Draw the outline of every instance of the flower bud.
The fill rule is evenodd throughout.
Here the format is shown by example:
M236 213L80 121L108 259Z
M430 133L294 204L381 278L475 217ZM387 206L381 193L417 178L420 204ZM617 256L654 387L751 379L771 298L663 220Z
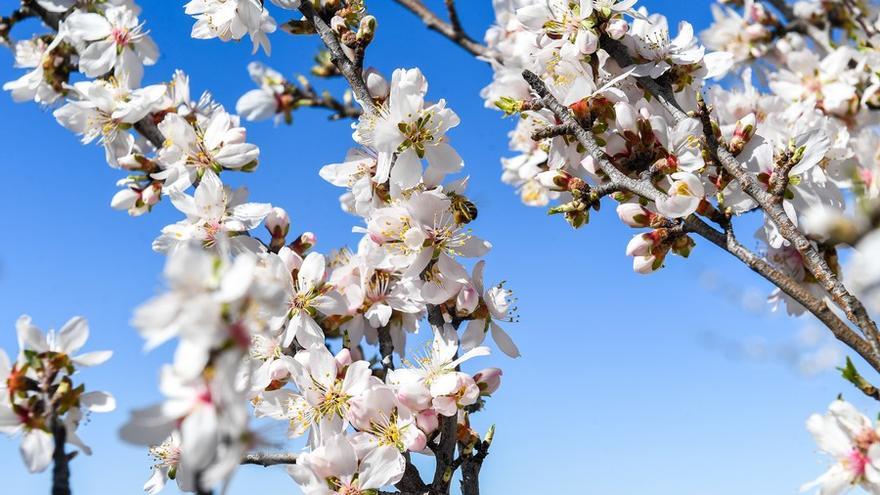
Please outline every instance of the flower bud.
M607 22L605 27L605 31L610 38L615 40L619 40L628 32L629 28L629 24L622 18L615 18Z
M160 201L161 197L162 185L160 182L155 182L144 189L141 193L141 199L144 204L148 206L152 206L156 204Z
M492 367L484 369L476 373L473 378L479 388L481 396L489 396L499 389L501 383L502 369Z
M140 194L136 191L129 188L125 188L116 193L111 200L111 208L118 210L128 210L134 207L140 198Z
M368 45L373 39L377 23L376 18L371 15L366 15L361 19L357 34L357 40Z
M264 223L273 238L284 238L287 234L289 230L290 224L289 216L285 210L279 207L273 207L269 214L265 218Z
M653 256L636 256L633 260L633 271L640 274L649 274L659 268L662 261L662 257L659 264L657 257Z
M614 106L615 116L615 124L620 131L629 132L636 134L638 133L638 116L633 106L628 103L628 102L617 102Z
M301 255L316 244L317 238L315 234L311 232L305 232L298 238L292 243L291 248L297 253Z
M466 283L461 289L456 299L456 306L458 314L463 316L466 315L470 315L476 308L480 300L480 295L476 289L471 283Z
M636 203L624 203L617 206L617 213L621 221L627 225L634 228L646 227L650 225L652 219L655 215L644 207Z
M389 83L378 70L372 67L368 67L364 72L364 77L366 84L371 96L378 99L384 99L388 97L390 89Z
M337 367L337 371L340 375L344 369L348 366L352 364L353 360L350 350L346 348L342 348L334 357L336 361Z
M419 429L427 435L429 435L439 428L439 418L437 412L432 409L427 409L417 414L416 423Z
M573 177L566 171L560 169L556 170L549 170L537 174L536 179L545 187L553 191L564 191L568 189L569 181L571 181Z
M645 256L650 254L655 245L654 237L653 233L644 233L638 234L631 239L626 248L626 256Z

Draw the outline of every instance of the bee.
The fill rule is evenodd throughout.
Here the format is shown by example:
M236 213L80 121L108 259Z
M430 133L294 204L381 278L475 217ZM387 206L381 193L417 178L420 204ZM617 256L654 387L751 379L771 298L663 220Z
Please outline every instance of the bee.
M451 208L454 220L459 224L466 224L476 219L478 215L478 211L475 205L464 196L453 193L450 194Z

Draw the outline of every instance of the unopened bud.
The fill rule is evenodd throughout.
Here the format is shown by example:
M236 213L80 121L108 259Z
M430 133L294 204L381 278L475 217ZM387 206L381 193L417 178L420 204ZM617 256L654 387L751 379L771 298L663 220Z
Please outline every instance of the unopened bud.
M503 373L501 369L492 367L484 369L476 373L473 378L480 390L480 396L489 396L499 389L501 382L501 377Z
M536 179L545 187L554 191L564 191L569 189L569 184L573 177L574 176L563 170L560 169L556 170L549 170L537 174Z
M273 238L279 238L283 239L288 233L290 225L290 221L289 216L285 210L279 207L273 207L269 214L265 218L264 223Z
M439 418L437 412L432 409L426 409L418 414L416 418L416 423L419 429L423 431L425 434L429 435L439 428Z
M370 67L364 71L364 78L368 89L372 97L378 99L384 99L388 97L390 89L389 83L376 68Z
M291 247L296 253L301 254L308 250L316 244L317 238L315 234L311 232L305 232L298 238L292 243Z
M140 194L136 191L129 188L125 188L116 193L111 200L111 208L118 210L128 210L134 207L137 202L140 198Z
M357 40L362 43L369 44L373 39L377 23L376 18L370 14L361 19L357 34Z
M644 207L636 203L624 203L617 206L617 213L621 221L630 227L637 228L646 227L650 225L652 219L655 215Z
M617 18L610 20L606 23L605 30L606 34L612 39L617 40L621 39L629 30L629 24L622 18Z

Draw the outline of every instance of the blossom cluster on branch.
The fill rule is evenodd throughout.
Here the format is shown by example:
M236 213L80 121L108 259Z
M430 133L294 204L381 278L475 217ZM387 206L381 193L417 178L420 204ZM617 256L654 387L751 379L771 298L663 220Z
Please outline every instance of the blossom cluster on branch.
M495 431L480 435L469 423L500 385L501 369L461 370L488 353L487 335L504 354L518 358L520 351L504 327L516 320L513 293L502 284L485 286L483 274L490 243L471 232L479 210L468 197L464 161L451 142L460 119L444 100L428 100L428 82L418 68L399 68L388 77L363 63L379 26L364 0L213 0L190 0L182 10L193 18L192 37L230 41L248 38L269 55L271 34L317 35L324 45L310 71L315 78L343 77L351 88L340 98L316 89L305 75L290 77L255 61L247 69L257 87L242 95L231 114L207 92L193 100L187 75L178 70L167 83L142 86L144 67L155 64L159 53L132 0L22 0L21 7L0 21L0 41L15 47L16 65L27 73L3 86L15 99L49 106L60 125L103 148L108 165L125 171L110 205L134 216L145 214L166 197L184 217L160 231L151 247L167 255L166 290L137 309L133 322L150 348L175 340L174 359L161 369L162 403L135 411L120 433L126 441L147 445L156 461L145 490L156 494L171 478L184 490L203 494L226 483L239 464L283 465L306 493L371 494L393 484L401 493L446 494L458 469L464 495L479 494L479 473ZM676 26L632 0L494 0L496 19L480 45L465 33L454 0L445 0L448 23L418 0L395 0L440 34L491 65L494 79L482 92L486 105L516 119L501 180L515 187L524 204L545 207L579 229L610 199L621 222L638 231L625 246L636 272L646 274L662 269L670 253L687 258L701 239L720 247L775 286L768 301L794 315L810 314L880 373L880 330L870 314L880 308L880 232L880 138L876 111L880 106L880 9L864 0L725 0L711 6L715 22L699 36L686 20ZM241 120L293 123L293 112L310 106L330 110L330 119L353 119L354 145L340 162L321 167L319 176L342 189L340 208L358 218L356 247L321 253L310 231L290 238L291 218L283 208L249 200L246 187L232 188L224 181L232 173L257 171L261 149L249 141ZM0 426L23 431L27 466L36 471L55 461L54 486L67 486L66 441L83 448L74 433L83 409L110 409L110 396L86 394L70 383L85 324L76 319L50 340L22 337L23 353L8 369L9 413L0 408ZM880 493L880 431L840 398L823 415L810 418L807 429L838 463L806 489L834 495L856 485ZM251 416L286 423L289 437L307 437L303 453L253 453L274 443L253 428ZM51 30L15 44L10 35L16 22L39 17ZM748 249L735 234L745 215L758 216L757 250ZM863 393L880 400L880 392L848 362L841 375ZM432 330L424 353L410 353L406 342L426 318ZM434 479L425 482L411 460L416 454L434 457ZM284 10L299 14L280 24L273 15ZM35 335L26 319L19 321L19 335ZM853 248L847 271L840 261Z
M315 250L316 238L309 231L289 240L291 221L285 209L248 201L246 188L233 189L222 181L229 173L256 171L260 154L238 119L207 93L192 100L188 76L178 70L169 83L141 87L143 68L159 55L132 2L34 0L23 4L54 31L16 44L17 62L32 71L5 86L17 100L53 105L56 121L89 142L101 143L108 165L128 171L110 205L135 216L148 212L166 197L184 218L164 228L152 244L155 251L169 255L164 274L168 289L137 309L133 321L150 349L175 340L174 360L161 368L162 403L134 411L120 433L123 440L148 446L156 464L144 490L155 494L172 478L182 490L203 493L226 483L240 463L270 462L249 452L279 443L256 432L250 416L285 422L290 438L307 435L307 449L282 461L305 493L369 493L394 484L448 493L452 472L466 465L477 472L492 439L471 429L469 419L500 386L501 369L488 368L473 374L462 371L463 362L490 353L482 344L489 333L503 352L516 358L520 352L500 323L513 320L512 293L501 285L484 287L482 260L468 273L460 259L483 257L492 245L470 232L478 209L465 195L467 177L446 182L446 176L460 172L464 164L445 134L460 122L444 101L426 102L427 82L419 69L397 69L389 82L377 70L360 68L375 22L360 3L324 2L318 15L310 3L272 1L286 10L301 7L303 17L290 32L322 34L335 66L342 56L359 65L351 86L362 109L324 97L318 104L357 120L354 147L343 162L323 167L321 177L348 190L341 199L342 208L363 218L356 250L344 248L325 255ZM275 23L260 1L190 1L185 12L195 16L194 38L239 39L246 34L267 51ZM273 70L254 62L248 69L260 88L242 97L236 108L250 121L277 115L290 122L290 111L317 99L308 82L290 83ZM419 332L420 320L428 318L433 333L427 351L407 359L407 334ZM436 456L438 473L429 487L413 469L410 455ZM86 78L72 83L76 70ZM262 224L269 238L257 236ZM75 427L78 415L66 413ZM325 16L335 31L326 32Z

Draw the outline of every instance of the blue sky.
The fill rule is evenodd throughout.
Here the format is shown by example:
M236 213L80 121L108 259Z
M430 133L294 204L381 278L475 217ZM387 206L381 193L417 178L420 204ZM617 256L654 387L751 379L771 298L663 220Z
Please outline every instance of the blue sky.
M388 74L395 68L419 66L429 79L431 99L445 98L463 121L450 135L471 176L471 196L480 209L473 230L495 244L487 259L487 281L506 280L517 296L521 322L507 326L524 355L516 361L497 353L474 364L474 369L495 364L505 370L503 387L474 422L484 431L492 422L498 426L494 445L483 469L484 493L520 493L785 494L822 473L825 463L802 424L811 412L822 410L841 391L872 416L877 412L830 371L807 379L790 366L798 333L812 324L808 319L788 319L754 303L771 289L728 255L701 241L690 259L670 258L666 269L647 277L633 274L623 249L633 232L619 223L610 203L578 232L539 209L524 207L510 188L500 182L499 157L507 154L506 135L512 123L484 108L478 93L491 77L488 67L422 26L415 18L387 0L367 3L380 22L367 62ZM115 435L130 409L157 401L157 368L170 357L168 346L147 355L129 321L133 308L161 290L163 257L150 251L150 241L165 224L178 220L178 214L167 202L145 217L131 218L108 207L120 174L106 165L99 147L82 145L44 110L32 104L15 104L5 94L0 97L0 144L3 172L0 188L0 347L16 353L14 322L21 313L29 313L42 328L58 328L72 315L85 315L92 325L88 350L113 349L116 355L108 364L80 375L89 388L112 391L120 403L116 413L93 416L80 435L95 448L95 455L73 461L73 488L76 493L138 493L150 470L146 451L121 443ZM338 190L317 177L319 166L340 160L351 143L348 123L327 121L324 111L299 111L292 127L248 124L249 140L263 149L259 171L231 179L249 185L252 198L286 207L293 219L292 231L315 231L322 251L357 242L350 229L358 220L338 210ZM143 19L163 52L158 64L147 69L146 84L166 80L177 67L190 74L194 93L209 89L229 110L252 84L244 67L253 59L263 60L287 75L308 70L318 39L275 34L272 58L250 54L250 44L191 40L191 21L177 1L141 0ZM49 475L28 476L17 454L17 441L0 438L0 478L7 493L39 494L48 492ZM298 493L283 470L243 467L232 483L231 494L254 493L261 489ZM642 1L674 22L686 17L699 30L709 25L709 3ZM490 1L459 0L464 25L478 38L492 19ZM0 80L17 77L9 50L0 52ZM317 86L341 90L342 81L314 81ZM19 2L0 0L0 12L7 13ZM32 22L17 33L38 28Z

